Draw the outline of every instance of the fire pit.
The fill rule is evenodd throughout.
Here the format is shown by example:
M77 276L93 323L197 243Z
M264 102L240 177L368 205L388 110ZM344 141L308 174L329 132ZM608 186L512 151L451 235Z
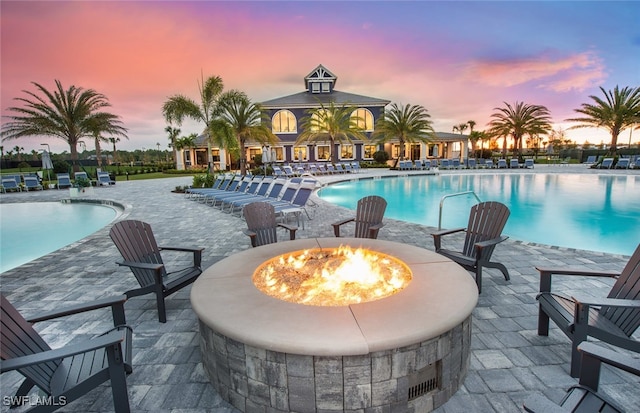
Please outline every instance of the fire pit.
M201 346L203 365L214 387L223 398L241 411L302 412L333 412L368 409L389 409L411 412L430 411L443 404L462 384L468 370L471 332L471 313L477 302L477 288L468 273L455 263L435 253L416 247L387 241L340 238L327 238L282 242L244 251L222 260L205 271L194 284L191 293L192 306L200 320ZM302 303L286 301L261 291L253 281L261 271L276 262L306 254L332 256L342 244L372 252L395 275L394 265L406 271L403 284L384 297L358 298L352 304ZM281 268L266 273L283 273Z

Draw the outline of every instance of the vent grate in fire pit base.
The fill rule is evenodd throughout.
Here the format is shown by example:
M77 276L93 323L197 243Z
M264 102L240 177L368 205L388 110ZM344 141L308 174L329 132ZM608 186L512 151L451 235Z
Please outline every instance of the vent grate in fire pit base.
M440 376L439 372L440 370L439 366L440 362L436 362L429 365L419 371L408 376L408 400L411 401L428 393L439 389L441 384Z

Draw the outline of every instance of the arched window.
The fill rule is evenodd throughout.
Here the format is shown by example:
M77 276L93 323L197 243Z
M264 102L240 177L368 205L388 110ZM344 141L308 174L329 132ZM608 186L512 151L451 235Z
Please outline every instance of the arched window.
M272 122L272 129L273 133L297 133L297 121L295 115L291 111L287 110L280 110L273 115Z
M372 112L367 109L363 108L359 108L354 110L351 115L353 118L357 118L357 123L358 127L359 127L365 131L374 131L374 124Z

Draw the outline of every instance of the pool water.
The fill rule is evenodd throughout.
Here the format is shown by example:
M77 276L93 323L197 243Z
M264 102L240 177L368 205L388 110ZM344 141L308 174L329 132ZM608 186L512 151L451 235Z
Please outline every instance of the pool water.
M116 218L117 212L114 208L95 204L46 202L36 203L10 203L0 204L0 272L4 272L38 258L84 238L99 230Z
M358 199L368 195L380 195L388 201L385 217L438 228L440 200L443 196L466 191L474 191L482 201L498 201L507 205L512 212L503 233L514 239L556 246L630 255L640 242L640 176L627 176L564 174L500 174L418 176L377 179L367 179L336 184L325 187L318 193L322 199L355 210ZM470 208L477 201L472 194L447 198L444 202L441 228L466 227Z

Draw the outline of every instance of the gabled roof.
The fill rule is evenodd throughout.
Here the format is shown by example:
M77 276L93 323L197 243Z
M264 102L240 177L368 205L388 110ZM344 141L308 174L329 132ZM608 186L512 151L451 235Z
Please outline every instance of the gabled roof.
M435 133L437 141L461 141L468 140L469 136L470 135L461 134L457 134L445 132L437 132Z
M310 73L304 78L305 84L305 89L309 90L309 83L316 81L328 81L334 85L337 81L337 77L323 66L324 65L320 64Z
M359 107L366 106L385 106L391 102L389 100L342 92L334 90L333 92L321 94L313 94L306 91L262 102L260 105L265 109L280 109L303 108L316 108L321 106L321 104L326 105L332 102L339 105L343 104L347 104Z

